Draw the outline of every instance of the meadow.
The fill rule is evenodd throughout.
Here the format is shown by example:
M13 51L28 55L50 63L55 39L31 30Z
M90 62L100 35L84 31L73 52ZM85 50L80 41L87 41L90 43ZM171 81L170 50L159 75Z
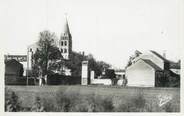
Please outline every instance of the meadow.
M28 112L180 112L180 88L152 88L130 87L106 86L88 85L90 86L72 85L69 86L65 85L60 86L5 86L5 111ZM10 109L14 108L15 110Z

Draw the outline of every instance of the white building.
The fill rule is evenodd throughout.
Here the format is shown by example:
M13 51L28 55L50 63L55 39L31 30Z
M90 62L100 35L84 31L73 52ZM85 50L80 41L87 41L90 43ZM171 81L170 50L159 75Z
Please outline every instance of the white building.
M131 64L130 66L126 67L125 75L128 80L128 86L136 86L149 87L153 87L157 86L156 83L158 79L160 79L157 74L159 73L163 73L165 69L166 70L171 71L170 73L175 74L173 75L178 75L180 71L180 67L177 65L180 65L176 63L168 60L156 52L154 51L147 51L149 52L142 53L137 56L136 57L132 59ZM178 73L175 73L176 72Z

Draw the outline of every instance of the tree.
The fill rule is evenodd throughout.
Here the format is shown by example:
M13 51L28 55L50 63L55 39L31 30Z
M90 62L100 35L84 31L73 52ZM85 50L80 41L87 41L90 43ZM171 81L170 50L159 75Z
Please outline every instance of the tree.
M87 56L87 60L89 61L89 69L95 71L96 76L100 76L101 75L103 70L106 69L108 69L111 65L103 61L96 61L96 59L92 56L94 55L90 54Z
M73 51L71 55L71 56L70 60L64 62L66 66L70 69L71 69L72 75L73 76L81 76L81 71L82 61L85 60L86 60L86 56L83 55L79 53Z
M101 61L96 61L96 60L93 56L92 54L86 55L81 54L73 51L71 55L71 59L67 61L65 61L65 65L70 69L71 69L73 77L74 76L81 76L81 71L82 61L87 60L88 60L89 64L89 70L91 70L95 71L96 76L102 75L101 74L104 69L106 69L110 67L110 64L105 63L107 62Z
M49 62L54 63L50 61L55 61L61 59L62 57L61 53L60 52L55 43L55 39L56 39L55 33L52 33L47 30L46 31L40 32L39 36L38 47L34 55L33 56L34 63L33 68L33 72L34 70L35 75L38 75L38 67L40 66L43 73L42 76L43 74L43 76L48 74L49 64ZM52 66L51 64L50 66Z

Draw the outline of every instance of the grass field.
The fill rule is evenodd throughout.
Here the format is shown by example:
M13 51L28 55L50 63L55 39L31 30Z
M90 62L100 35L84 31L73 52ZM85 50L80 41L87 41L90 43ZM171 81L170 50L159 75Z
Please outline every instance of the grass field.
M120 87L98 86L84 86L77 85L73 86L41 86L43 87L35 86L7 86L5 87L6 93L9 91L14 91L18 97L21 102L21 106L24 107L30 108L31 107L35 104L35 98L38 97L43 101L41 102L47 102L45 107L48 109L45 111L67 111L65 110L61 110L61 106L64 107L63 102L69 101L71 102L66 102L75 110L67 110L68 111L98 111L102 112L107 111L109 112L114 111L120 111L124 112L133 111L158 112L163 112L167 111L176 112L180 111L180 89L178 88L149 88L127 87L126 88ZM88 110L90 109L94 109L94 108L90 108L86 109L90 104L94 104L95 101L98 106L100 105L104 105L105 106L101 107L95 109L102 109L100 110ZM171 98L168 102L161 106L158 105L164 100L162 99L167 98L169 97ZM102 108L105 107L108 106L106 109ZM74 109L73 106L77 106ZM55 110L55 109L59 109L60 110ZM136 109L139 108L139 110ZM102 103L100 102L103 101ZM51 108L56 108L54 109ZM83 108L81 109L78 108Z

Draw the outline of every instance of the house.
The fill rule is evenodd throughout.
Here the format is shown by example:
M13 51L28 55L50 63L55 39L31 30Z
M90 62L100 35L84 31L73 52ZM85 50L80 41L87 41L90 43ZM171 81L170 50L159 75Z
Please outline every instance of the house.
M14 59L9 60L5 61L5 77L8 76L18 77L22 77L23 76L24 68L23 70L23 65L16 60Z
M116 78L120 79L124 77L123 76L125 75L125 70L121 69L117 69L119 70L115 70Z
M139 54L134 57L132 57L130 65L126 67L125 75L128 80L128 86L132 86L149 87L158 87L169 86L168 83L173 83L168 81L173 79L168 79L170 78L176 78L177 81L180 76L180 64L166 59L166 58L155 51L153 51L151 50L144 53L139 52Z

